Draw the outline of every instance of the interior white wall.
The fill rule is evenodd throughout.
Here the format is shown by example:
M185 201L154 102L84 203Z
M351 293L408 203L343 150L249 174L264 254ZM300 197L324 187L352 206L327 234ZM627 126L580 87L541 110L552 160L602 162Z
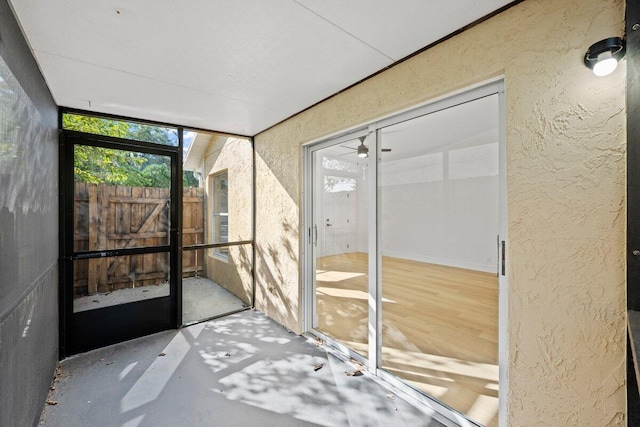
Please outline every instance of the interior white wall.
M381 202L381 238L379 244L382 255L475 270L495 273L497 269L497 239L499 220L497 102L497 96L482 99L383 129L380 133L380 144L391 151L382 153L378 182ZM366 213L358 213L358 249L366 253L367 238ZM360 192L358 206L366 206L366 192ZM364 177L359 176L359 189L364 187Z
M381 235L380 246L382 255L496 273L496 237L498 233L498 208L497 141L480 146L431 154L382 164L381 194ZM490 167L487 163L495 163L496 173L489 171Z
M368 253L368 245L369 229L368 224L369 206L367 186L368 167L367 167L366 158L365 161L358 162L359 172L357 179L357 215L356 213L357 221L357 252Z
M479 100L382 129L380 136L382 147L392 151L382 153L379 180L381 203L381 239L379 243L382 255L487 272L497 272L498 196L498 174L497 98ZM355 251L368 253L368 208L366 162L360 161L349 142L322 149L316 155L315 166L317 173L315 182L316 198L315 214L318 231L318 257ZM324 184L327 177L357 180L354 188L342 184L330 187ZM322 165L325 159L338 161L341 165ZM495 110L496 114L487 114L486 110ZM344 207L337 206L344 198ZM348 219L350 224L341 224Z
M314 178L314 201L313 205L314 215L314 235L316 243L316 257L325 257L325 240L324 231L322 227L322 220L323 222L325 217L324 206L324 175L322 172L323 165L322 164L323 157L321 153L316 153L314 156L314 169L315 173Z

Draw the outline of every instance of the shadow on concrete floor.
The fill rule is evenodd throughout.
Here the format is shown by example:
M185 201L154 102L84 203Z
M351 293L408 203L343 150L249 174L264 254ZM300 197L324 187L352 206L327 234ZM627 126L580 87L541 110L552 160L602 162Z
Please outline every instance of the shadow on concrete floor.
M54 405L45 405L41 424L49 427L102 426L138 427L179 426L414 426L434 427L442 425L424 412L391 393L368 376L347 376L355 367L341 361L306 339L289 332L259 312L250 310L178 330L168 331L75 356L62 362L49 399Z

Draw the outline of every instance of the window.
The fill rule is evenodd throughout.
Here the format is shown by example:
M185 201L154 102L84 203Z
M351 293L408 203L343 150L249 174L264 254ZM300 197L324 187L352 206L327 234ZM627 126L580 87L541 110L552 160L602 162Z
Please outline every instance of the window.
M137 141L146 142L174 147L178 147L178 129L171 127L167 127L133 121L128 121L88 115L64 112L62 118L62 126L64 130L76 131L98 135L108 136Z
M217 174L212 177L211 189L212 205L212 243L228 243L228 237L228 171ZM228 256L228 248L213 248L214 254L227 258Z

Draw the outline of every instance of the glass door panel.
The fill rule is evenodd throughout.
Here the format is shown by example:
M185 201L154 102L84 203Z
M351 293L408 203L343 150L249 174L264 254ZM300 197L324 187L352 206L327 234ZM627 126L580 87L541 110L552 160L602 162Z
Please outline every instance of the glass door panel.
M318 150L313 153L313 215L315 274L315 329L365 357L368 357L368 241L367 158L358 157L357 147L361 143L357 138L340 144Z
M74 252L82 257L74 262L74 312L86 310L169 295L169 256L167 251L125 256L113 256L120 251L136 248L168 247L170 243L170 204L171 157L97 146L74 145ZM99 254L84 253L92 251L104 251Z
M118 256L74 260L74 294L73 309L74 313L156 298L170 296L169 254L165 252L159 252L142 255Z
M380 129L379 136L382 150L379 162L378 195L380 199L380 233L382 304L382 329L381 368L454 409L487 426L498 426L498 316L497 237L499 230L499 176L498 95L493 95Z
M176 212L172 205L172 181L177 159L177 149L158 149L139 145L132 146L104 137L70 135L65 138L64 161L68 162L63 169L66 193L65 198L65 221L65 338L66 354L72 354L158 331L175 327L175 315L171 307L175 304L175 272L172 268L172 254L176 253L171 224L175 222Z

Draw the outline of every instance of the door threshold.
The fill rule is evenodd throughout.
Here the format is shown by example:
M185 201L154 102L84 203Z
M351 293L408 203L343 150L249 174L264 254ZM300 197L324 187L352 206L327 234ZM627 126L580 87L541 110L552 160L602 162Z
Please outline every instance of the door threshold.
M371 370L367 366L367 362L365 358L327 336L317 331L309 331L302 334L305 338L316 343L319 347L323 347L329 354L346 363L351 363L355 362L362 365L365 369L364 374L393 394L408 402L428 416L449 427L482 427L482 425L468 418L464 415L405 383L398 378L380 369ZM318 339L323 343L318 345Z

